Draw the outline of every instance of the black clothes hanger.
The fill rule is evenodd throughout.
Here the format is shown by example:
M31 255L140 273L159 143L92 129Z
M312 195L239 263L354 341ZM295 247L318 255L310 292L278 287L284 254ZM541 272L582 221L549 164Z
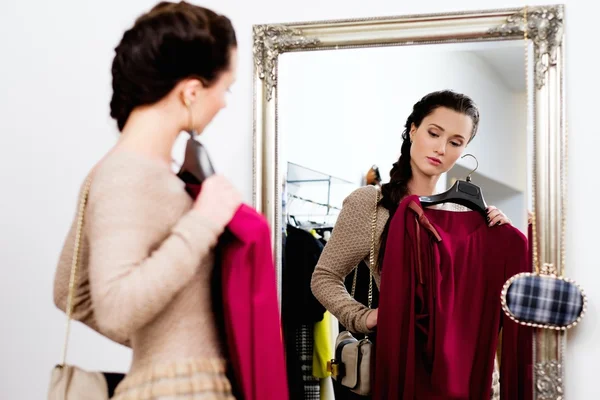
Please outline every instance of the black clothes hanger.
M477 158L470 154L465 154L462 158L469 156L473 157L477 161L477 166L468 175L465 180L457 180L449 190L439 194L431 196L422 196L419 198L422 206L425 207L431 206L443 203L453 203L458 204L479 212L484 218L487 218L487 206L481 188L471 182L471 176L478 168L478 163Z
M294 227L298 227L300 225L297 220L295 216L291 215L288 215L288 224L294 226ZM290 222L293 221L293 223Z
M190 134L190 138L187 141L184 160L178 173L177 176L187 184L199 185L207 178L215 173L211 160L205 147L195 139L193 134Z

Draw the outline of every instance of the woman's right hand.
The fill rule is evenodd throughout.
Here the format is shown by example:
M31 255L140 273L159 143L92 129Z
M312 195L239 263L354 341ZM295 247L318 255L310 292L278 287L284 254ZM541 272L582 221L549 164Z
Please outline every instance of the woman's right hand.
M373 309L367 316L366 325L369 330L371 330L377 326L378 313L378 309Z
M222 230L226 227L241 204L241 195L238 191L225 177L218 175L213 175L205 180L202 184L202 189L195 202L193 207L206 218L213 222Z

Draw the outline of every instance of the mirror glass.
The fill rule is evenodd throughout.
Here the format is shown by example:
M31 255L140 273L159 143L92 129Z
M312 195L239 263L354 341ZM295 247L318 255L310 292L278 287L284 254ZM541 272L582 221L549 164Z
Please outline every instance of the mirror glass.
M523 41L506 41L367 48L285 53L279 57L277 102L282 205L283 250L282 269L282 316L288 361L288 375L293 395L301 399L337 399L360 398L330 378L326 363L334 357L335 341L339 332L348 329L337 317L355 321L352 308L328 310L321 304L322 296L340 304L347 302L356 266L358 272L355 299L367 305L369 278L369 242L356 265L338 265L335 254L351 254L353 247L332 251L325 266L321 257L332 234L342 236L351 231L352 221L346 222L338 233L335 228L347 197L364 186L389 183L391 166L399 160L405 123L415 103L431 92L449 90L466 95L473 100L479 111L480 119L476 135L468 145L460 147L460 155L471 154L475 156L450 160L456 152L451 134L465 134L455 125L446 126L447 135L426 129L423 134L429 135L423 143L445 142L444 146L425 145L425 156L442 160L432 193L413 193L417 195L440 194L470 176L472 184L480 188L486 203L501 210L516 228L526 237L531 204L532 136L527 91L533 89L525 74L525 50ZM499 398L499 366L502 343L501 339L480 340L476 351L484 349L495 361L486 361L485 373L478 375L482 385L491 387L490 398ZM345 291L338 285L319 284L320 296L314 297L311 282L317 264L331 280L340 272L338 278L346 287ZM502 311L486 308L486 299L478 298L476 289L467 304L477 304L472 312L500 317ZM441 356L451 370L454 361L447 355L431 354L426 358L434 364ZM376 279L372 307L377 308L379 291ZM432 390L450 390L451 384L441 384ZM377 346L377 334L368 336ZM387 222L378 220L377 225L382 227ZM355 337L362 338L360 332L353 332ZM339 255L339 264L347 259Z

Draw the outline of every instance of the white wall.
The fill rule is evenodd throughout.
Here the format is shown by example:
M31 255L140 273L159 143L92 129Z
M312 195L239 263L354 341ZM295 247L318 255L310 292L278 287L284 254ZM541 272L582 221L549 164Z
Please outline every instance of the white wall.
M114 125L107 117L110 92L109 74L112 51L123 31L139 13L149 8L155 2L143 0L93 2L69 0L58 2L3 0L0 6L0 47L1 51L0 116L2 178L0 271L0 313L2 320L0 332L0 396L12 399L44 399L50 369L59 359L64 316L52 306L52 276L62 240L74 211L77 188L88 167L106 151L114 139ZM568 399L592 399L600 397L600 388L597 384L597 364L600 359L598 312L600 289L600 273L598 268L596 226L600 221L596 212L577 199L591 199L597 190L595 183L588 180L597 168L595 151L600 147L600 136L596 131L597 103L594 96L600 88L597 72L597 53L589 45L600 7L592 2L565 0L568 41L567 66L570 141L569 146L569 224L567 254L568 275L583 284L589 295L588 316L569 336L566 388ZM519 6L522 2L468 0L416 2L346 0L327 1L307 0L294 4L272 0L259 0L252 2L210 0L202 3L230 16L238 30L241 62L238 82L228 110L220 115L211 127L206 139L217 167L241 188L247 200L251 200L252 74L251 27L255 23L347 18L422 13ZM130 353L79 327L73 331L72 361L89 368L126 369ZM543 4L547 1L535 0L529 4Z
M389 170L399 157L403 127L414 103L427 93L435 90L450 89L470 95L480 108L481 120L477 137L468 146L466 152L475 154L479 161L478 172L521 191L526 190L526 127L524 116L526 109L516 107L523 95L509 89L492 67L473 53L465 51L469 45L452 45L374 48L316 52L287 53L281 56L279 66L279 128L283 138L283 147L288 160L358 183L373 163L380 167L384 183L389 179ZM516 41L512 49L518 56L523 54L522 45ZM458 163L473 168L474 160L467 158ZM489 48L507 47L505 43L488 44Z
M519 191L496 180L490 178L485 175L475 172L472 176L473 182L482 189L483 194L487 204L495 206L508 216L512 223L512 225L521 230L523 234L527 235L527 219L526 208L527 204L526 199L529 195L529 191ZM447 174L448 181L447 186L453 184L456 179L463 179L470 172L470 168L466 168L457 164Z

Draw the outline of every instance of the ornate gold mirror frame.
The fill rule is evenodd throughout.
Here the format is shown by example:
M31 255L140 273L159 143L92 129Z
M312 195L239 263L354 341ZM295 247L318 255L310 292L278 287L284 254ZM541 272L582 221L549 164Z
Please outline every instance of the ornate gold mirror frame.
M368 47L511 40L526 40L533 49L528 74L534 79L530 96L530 116L533 120L534 151L533 168L533 199L538 245L539 262L547 268L554 269L558 275L564 274L565 262L564 246L567 144L565 107L563 18L564 6L554 5L513 9L346 20L266 25L256 25L253 29L254 84L253 198L254 206L265 215L271 225L277 263L278 289L281 295L282 176L280 163L277 103L278 57L286 52L329 50ZM562 366L565 353L565 333L548 330L537 330L535 335L534 368L535 377L534 398L540 400L558 400L563 398L563 375Z

